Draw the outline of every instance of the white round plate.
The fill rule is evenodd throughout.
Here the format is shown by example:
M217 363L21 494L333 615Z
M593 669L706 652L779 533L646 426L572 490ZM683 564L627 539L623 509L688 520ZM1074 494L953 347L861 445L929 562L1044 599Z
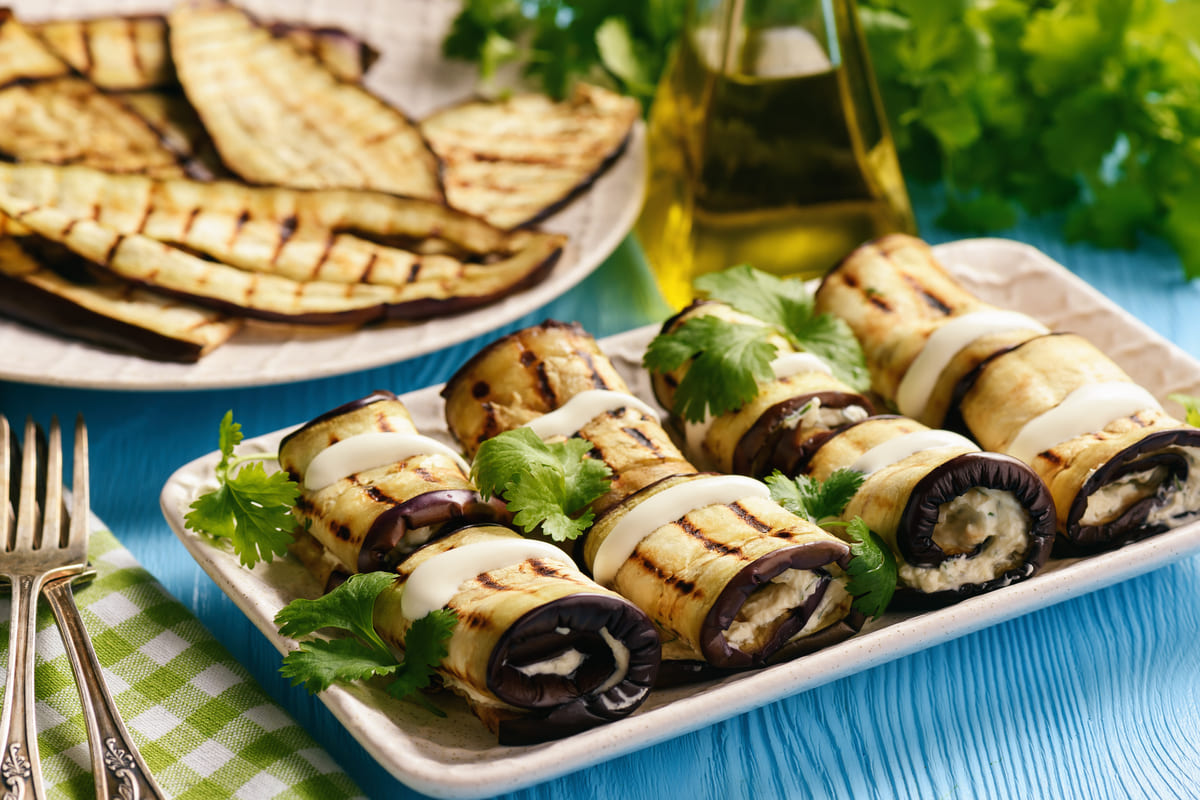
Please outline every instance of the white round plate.
M417 323L389 323L358 330L330 332L312 328L251 323L227 343L194 364L163 363L102 349L0 319L0 380L51 385L121 390L185 390L277 384L347 373L398 362L474 338L533 311L570 289L594 270L618 245L635 222L644 188L645 144L644 126L637 122L624 153L590 188L540 227L570 235L563 257L539 284L480 309ZM458 8L458 2L410 0L345 3L320 2L299 4L277 1L240 3L263 17L344 27L368 40L381 54L366 78L366 85L417 119L437 108L471 97L475 84L475 65L446 61L439 52L443 35ZM18 18L38 19L167 10L170 4L57 0L14 3Z

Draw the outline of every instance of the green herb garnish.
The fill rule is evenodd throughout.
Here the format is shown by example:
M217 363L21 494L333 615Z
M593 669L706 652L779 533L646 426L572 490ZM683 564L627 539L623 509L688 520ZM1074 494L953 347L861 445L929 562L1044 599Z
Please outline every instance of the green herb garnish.
M791 479L777 470L766 478L773 499L786 509L822 527L843 527L842 537L849 543L852 558L846 570L848 576L847 589L855 598L853 607L870 617L878 617L884 612L894 593L898 577L898 568L894 555L881 538L870 530L859 516L845 523L838 518L863 482L864 476L859 472L844 468L834 471L824 483L803 474Z
M846 525L844 536L849 540L852 558L846 569L848 577L847 590L855 599L852 606L870 618L876 618L882 615L890 602L896 587L898 576L898 569L894 554L882 539L868 528L865 522L858 516Z
M1168 394L1168 399L1178 403L1184 407L1186 414L1185 420L1187 424L1196 427L1200 427L1200 398L1180 393Z
M282 471L267 473L260 461L276 460L273 454L234 455L233 450L243 439L240 424L232 422L232 411L228 411L221 420L219 430L219 446L221 458L215 469L219 484L218 488L199 497L190 505L191 511L184 517L187 528L219 538L229 539L241 563L248 567L284 554L293 540L292 533L295 523L291 510L299 495L299 486Z
M482 443L472 466L472 478L484 496L498 496L506 500L508 510L514 513L514 523L529 533L538 528L557 542L574 539L590 527L595 515L587 506L609 490L612 470L602 461L586 457L592 448L591 443L579 437L550 443L542 441L531 429L522 427L502 433Z
M734 409L756 397L758 382L771 379L770 363L779 349L770 340L771 335L783 336L795 349L812 353L830 364L835 376L857 391L864 391L870 385L862 349L845 322L828 314L814 314L812 296L800 281L781 279L743 264L731 269L698 277L695 284L699 296L720 301L765 323L761 326L734 322L710 315L700 315L687 319L673 331L657 336L650 344L643 360L645 368L658 373L671 372L692 360L676 391L673 412L693 423Z
M373 621L374 606L379 595L395 583L396 575L384 572L352 575L346 582L318 599L295 599L277 613L275 620L281 634L293 638L309 635L322 628L331 628L350 634L346 638L306 640L284 658L280 673L291 680L293 685L303 684L310 693L322 691L334 683L363 680L376 676L393 677L386 690L395 697L412 699L439 716L446 716L420 692L430 685L436 665L447 655L447 642L457 622L457 614L447 609L436 610L413 622L405 638L403 660L399 659L376 632Z

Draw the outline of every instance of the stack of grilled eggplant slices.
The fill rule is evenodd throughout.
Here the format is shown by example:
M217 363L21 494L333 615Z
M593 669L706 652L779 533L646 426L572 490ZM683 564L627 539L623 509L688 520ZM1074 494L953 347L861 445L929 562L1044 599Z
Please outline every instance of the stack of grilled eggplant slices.
M168 16L25 23L0 10L0 158L5 162L0 180L0 313L57 333L154 359L193 362L230 338L245 319L312 325L358 325L383 320L417 320L479 307L539 281L563 253L565 237L528 228L580 193L622 152L639 111L635 101L586 85L564 102L523 94L500 102L472 101L440 111L419 124L360 84L378 54L343 30L261 22L231 4L203 1L184 3Z

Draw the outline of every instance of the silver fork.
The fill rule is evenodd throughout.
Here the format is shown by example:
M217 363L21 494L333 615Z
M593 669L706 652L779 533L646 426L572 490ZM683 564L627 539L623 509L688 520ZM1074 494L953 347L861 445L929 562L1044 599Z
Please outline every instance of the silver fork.
M52 420L46 451L41 542L20 537L26 517L36 517L37 428L30 418L26 425L17 539L4 561L32 559L35 563L22 572L42 567L42 575L34 577L29 609L22 612L29 628L21 633L28 643L24 669L27 680L18 696L15 682L9 679L14 702L5 701L4 716L23 699L27 707L23 714L32 795L39 798L42 791L33 714L33 624L36 614L37 583L41 583L59 625L80 694L89 744L97 797L130 800L165 797L155 783L123 723L104 682L102 672L73 597L72 582L87 570L87 548L89 532L88 452L86 427L81 415L76 420L72 509L67 526L63 516L61 431L57 419ZM16 570L7 570L14 585L14 631L17 624L18 586L23 576ZM1 468L8 451L7 422L0 416L5 452L0 457ZM16 649L10 643L10 675L14 674L12 654Z

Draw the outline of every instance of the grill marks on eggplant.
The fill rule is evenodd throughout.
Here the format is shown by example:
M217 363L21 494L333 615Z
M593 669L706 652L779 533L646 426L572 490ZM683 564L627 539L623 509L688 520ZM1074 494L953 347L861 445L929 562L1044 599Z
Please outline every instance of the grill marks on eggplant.
M353 192L311 193L181 181L158 182L137 176L109 176L87 170L5 166L0 173L0 208L35 231L122 276L208 305L264 318L316 323L368 321L379 318L421 318L452 310L476 307L523 286L549 268L562 250L562 236L526 233L510 236L439 206L400 198ZM332 229L357 214L367 215L379 231L440 232L456 247L473 252L492 246L501 259L491 264L465 262L443 255L426 257L366 241ZM359 283L369 262L374 283ZM24 232L10 222L5 227L11 233Z
M399 112L355 84L340 81L316 60L275 39L241 10L225 5L183 6L172 12L169 18L171 52L180 82L229 168L248 181L309 188L365 188L441 201L437 161L414 125ZM228 97L239 95L247 102L229 104Z

